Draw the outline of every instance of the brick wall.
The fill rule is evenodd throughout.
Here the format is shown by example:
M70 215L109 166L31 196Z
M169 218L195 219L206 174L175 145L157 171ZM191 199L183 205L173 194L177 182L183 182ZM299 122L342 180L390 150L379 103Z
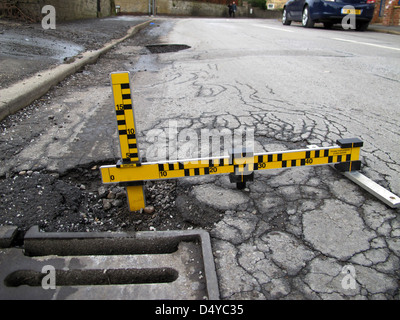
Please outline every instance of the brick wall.
M237 5L238 3L238 1L232 0L228 1L230 0L193 0L191 1L198 2L213 3L215 4L228 5L229 2L232 2L235 1Z
M383 19L383 25L389 26L392 25L400 25L400 8L398 0L390 0L385 6L384 14Z
M393 16L393 25L400 25L400 6L396 6L394 7Z
M147 14L149 11L149 7L148 9L149 4L149 0L134 0L136 1L128 0L115 0L115 5L120 6L120 12L123 13ZM152 3L153 0L151 0Z
M42 7L46 5L50 5L55 6L57 21L75 20L76 19L92 18L109 16L115 13L115 9L114 0L67 0L17 0L19 1L11 0L0 0L0 1L18 8L10 13L20 14L21 18L27 17L31 20L40 21L43 16L41 12ZM97 11L99 7L100 11Z
M381 19L380 14L381 0L376 0L375 5L375 7L373 17L371 21L371 23L378 23L382 22L382 17Z
M277 18L281 16L281 13L277 11L263 10L254 7L250 15L250 8L246 1L238 0L155 0L157 9L156 14L162 15L185 16L199 16L222 17L228 17L228 11L227 4L234 1L238 4L236 15L238 17L271 18ZM149 0L115 0L115 4L120 6L120 10L121 14L149 14ZM150 0L151 4L154 0Z
M230 0L194 0L190 1L182 0L155 0L157 14L168 15L182 15L205 16L211 15L214 16L219 16L224 15L227 10L227 2ZM123 15L125 13L136 14L149 14L149 0L115 0L115 4L120 6L120 11ZM153 0L150 0L150 5L152 5Z

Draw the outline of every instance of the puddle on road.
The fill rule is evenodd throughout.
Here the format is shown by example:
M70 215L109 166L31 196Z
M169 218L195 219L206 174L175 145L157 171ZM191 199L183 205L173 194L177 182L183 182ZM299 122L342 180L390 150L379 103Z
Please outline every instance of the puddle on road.
M28 36L10 32L1 36L0 56L15 58L24 58L32 60L51 59L61 62L63 62L65 58L72 57L78 54L84 50L85 47L66 41L51 39L47 39L39 37L32 38Z

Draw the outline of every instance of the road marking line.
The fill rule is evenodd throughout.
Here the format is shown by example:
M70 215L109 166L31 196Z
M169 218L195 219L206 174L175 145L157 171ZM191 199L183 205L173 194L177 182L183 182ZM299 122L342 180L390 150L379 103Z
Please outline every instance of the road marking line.
M364 42L339 38L333 38L331 39L341 41L348 42L372 46L380 48L389 49L393 50L400 51L400 48L391 47L382 45L375 44Z
M257 24L253 24L253 26L267 28L267 29L271 29L280 31L289 32L293 33L295 31L291 30L288 30L281 28L274 27L268 26Z

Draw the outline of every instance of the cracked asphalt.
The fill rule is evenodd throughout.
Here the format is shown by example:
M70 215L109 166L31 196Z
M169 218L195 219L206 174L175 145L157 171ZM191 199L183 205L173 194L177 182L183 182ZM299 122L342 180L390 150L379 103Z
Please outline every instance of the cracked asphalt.
M170 130L172 122L179 132L188 128L199 135L202 129L229 130L254 129L254 152L279 151L304 148L308 145L330 146L338 139L356 137L365 142L361 151L362 173L396 194L400 194L400 156L398 124L400 119L398 108L400 73L399 53L400 39L397 35L322 29L304 29L296 25L285 27L273 20L182 19L158 18L155 23L147 27L136 36L123 42L80 73L65 80L41 104L27 109L38 122L48 123L39 130L32 126L25 128L23 119L3 132L2 140L21 139L17 152L11 148L1 159L0 175L6 180L21 171L36 170L61 174L81 165L110 162L119 158L118 140L108 73L115 71L130 71L139 143L142 153L149 160L155 160L160 154L161 142L154 139L155 134L168 136L173 158L189 151L195 157L199 155L197 142L188 138L183 149ZM192 224L184 227L198 227L204 213L203 227L210 231L221 299L400 299L400 226L399 209L391 209L328 166L259 171L244 190L237 190L226 175L195 177L176 180L176 207ZM154 43L186 45L190 47L177 52L151 54L145 46Z
M359 137L365 142L362 151L363 173L395 193L399 194L399 145L398 120L400 115L397 106L399 75L398 51L400 39L395 36L382 37L371 32L359 33L317 29L305 30L297 26L285 29L275 21L185 20L176 23L172 32L160 41L187 44L192 48L172 55L160 55L151 73L140 73L133 76L139 103L147 107L137 111L138 127L154 128L153 114L159 113L163 119L155 124L167 133L165 128L167 119L176 119L180 128L214 128L221 129L254 128L255 152L297 149L313 144L325 146L334 144L338 138ZM192 179L192 196L215 209L225 210L224 216L211 230L221 294L226 299L399 299L399 210L390 209L328 167L316 167L309 169L292 169L256 174L255 180L243 191L236 190L226 176ZM395 49L367 49L365 43L390 46ZM343 41L349 39L360 43L353 44Z

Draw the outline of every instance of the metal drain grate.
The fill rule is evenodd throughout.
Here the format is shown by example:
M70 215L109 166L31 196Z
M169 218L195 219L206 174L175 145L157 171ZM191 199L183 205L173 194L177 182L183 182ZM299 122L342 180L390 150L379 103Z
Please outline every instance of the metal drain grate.
M153 300L220 299L209 235L206 231L200 230L124 233L40 233L38 227L33 227L25 235L22 248L0 248L0 299L127 299ZM43 285L43 280L49 275L42 269L49 266L54 270L55 289L46 289ZM14 233L2 232L0 226L0 235L10 240L3 243L11 243L10 239Z
M175 269L169 268L144 268L140 269L132 268L127 269L97 269L75 270L56 270L55 277L57 286L80 286L103 285L133 284L154 283L169 283L175 281L178 277L178 273ZM37 271L29 270L18 270L8 275L4 281L5 286L10 287L17 287L25 285L36 287L42 286L43 280L46 274Z

